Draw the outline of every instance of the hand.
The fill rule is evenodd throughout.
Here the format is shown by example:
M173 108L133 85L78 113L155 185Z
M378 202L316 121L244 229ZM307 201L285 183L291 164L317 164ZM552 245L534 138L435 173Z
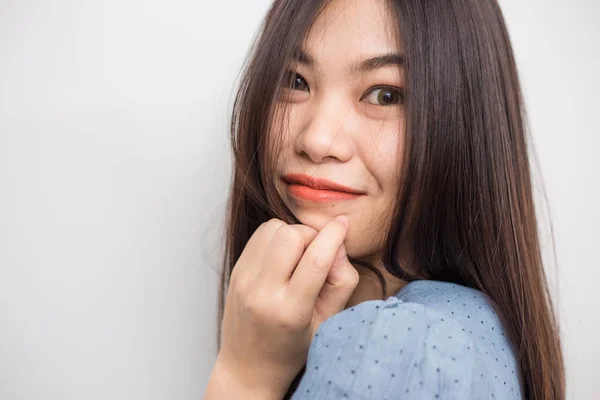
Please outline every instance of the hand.
M222 346L217 360L228 369L246 380L248 385L269 386L284 393L306 361L311 341L321 323L344 308L359 280L358 273L348 260L343 242L348 228L347 217L343 216L332 220L319 231L304 225L289 225L278 219L273 219L261 225L252 236L243 251L232 272L227 295L222 326Z

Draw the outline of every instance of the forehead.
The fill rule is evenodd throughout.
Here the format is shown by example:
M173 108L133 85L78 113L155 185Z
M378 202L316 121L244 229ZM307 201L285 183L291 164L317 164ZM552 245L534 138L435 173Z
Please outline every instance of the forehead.
M385 0L335 0L330 2L318 16L314 22L303 44L303 48L318 60L322 60L335 57L338 61L344 59L355 59L365 55L381 53L392 53L402 49L401 43L397 37L397 22Z

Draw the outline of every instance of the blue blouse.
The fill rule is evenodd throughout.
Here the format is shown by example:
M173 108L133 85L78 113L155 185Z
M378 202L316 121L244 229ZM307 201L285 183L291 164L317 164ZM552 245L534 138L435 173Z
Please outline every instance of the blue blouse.
M291 400L373 399L378 400L415 399L522 399L522 384L513 347L505 333L502 323L494 308L496 304L487 296L478 290L447 282L422 280L408 283L396 295L383 300L366 301L332 316L322 323L311 343L305 372Z

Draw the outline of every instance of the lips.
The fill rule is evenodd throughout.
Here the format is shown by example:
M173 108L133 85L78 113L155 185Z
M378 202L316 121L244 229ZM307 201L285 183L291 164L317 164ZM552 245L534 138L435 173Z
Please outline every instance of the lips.
M317 190L341 192L356 195L363 195L365 192L349 187L337 183L326 179L313 177L303 174L287 174L282 178L286 183L300 185Z
M323 204L326 203L355 200L366 193L362 191L330 181L326 179L313 177L303 174L289 174L282 177L282 180L287 184L286 189L289 195L298 201Z

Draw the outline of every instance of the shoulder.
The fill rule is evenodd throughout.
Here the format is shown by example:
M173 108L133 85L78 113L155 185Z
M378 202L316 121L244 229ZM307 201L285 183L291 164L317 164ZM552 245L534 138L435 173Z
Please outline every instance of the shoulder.
M497 330L504 334L503 324L496 310L497 306L494 301L481 291L454 283L428 280L420 280L409 283L394 296L402 303L415 303L447 315L466 327L473 327L474 322L487 326L491 330Z
M488 296L479 290L448 282L423 280L411 282L396 294L399 304L417 303L443 314L457 323L462 335L469 337L475 351L473 362L473 380L478 385L483 385L492 387L497 397L509 399L514 398L521 398L523 383L519 372L518 359L514 345L509 339L503 318L496 303Z
M510 347L501 318L496 310L497 306L492 299L479 290L448 282L422 280L409 283L395 295L383 300L366 301L345 310L333 316L323 323L322 331L331 331L331 325L338 325L336 334L341 335L344 328L358 332L365 331L369 332L391 329L405 340L409 340L418 335L420 329L433 329L434 333L438 327L443 332L455 332L467 342L478 344L482 341L495 339L499 343L505 343ZM490 341L491 346L495 346L496 342Z
M354 395L383 396L390 391L403 393L406 398L411 391L417 397L469 399L485 393L501 398L520 398L516 361L492 301L479 291L451 283L430 281L417 281L407 285L396 295L384 300L366 301L332 316L320 326L310 347L305 377L297 390L310 390L310 386L321 379L323 387L342 398L345 390Z

